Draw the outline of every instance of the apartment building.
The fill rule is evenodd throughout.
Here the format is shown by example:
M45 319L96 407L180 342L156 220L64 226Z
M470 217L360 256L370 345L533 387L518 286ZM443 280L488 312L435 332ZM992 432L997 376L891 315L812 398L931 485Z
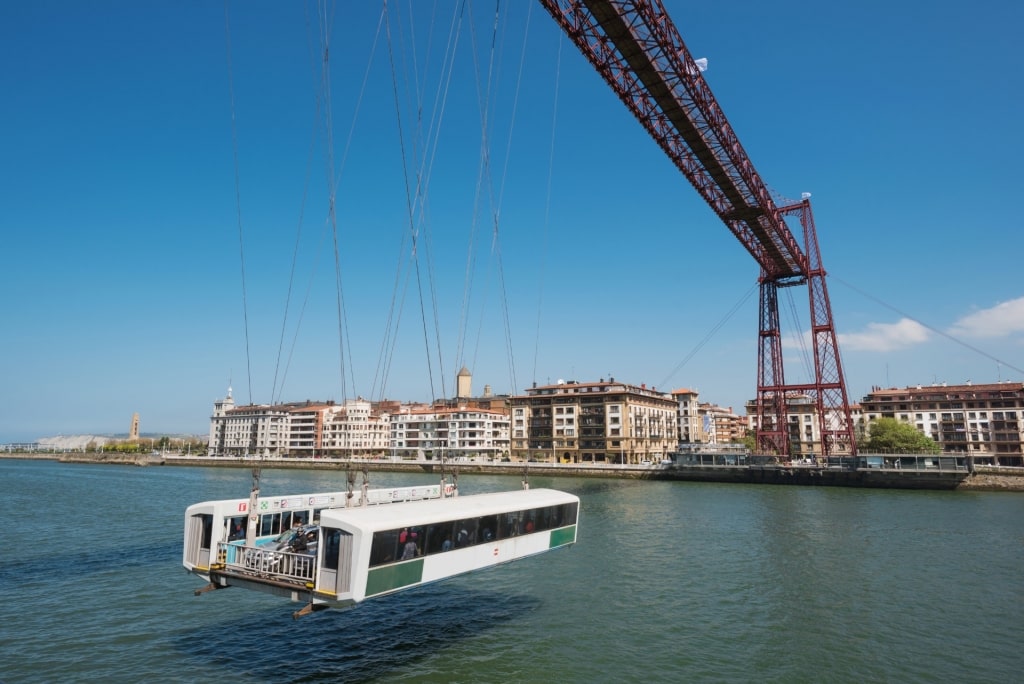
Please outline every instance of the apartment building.
M288 406L252 405L236 407L229 387L227 397L216 401L211 419L208 450L211 456L257 457L261 458L279 456L287 449L287 444L290 414Z
M329 405L320 413L319 436L319 450L324 456L367 457L383 454L389 448L391 439L391 427L389 414L384 407L376 406L368 400L359 398L354 400L349 400L341 405Z
M822 431L815 401L811 395L795 394L787 397L787 421L788 419L791 456L798 458L812 458L824 454L822 443ZM759 426L758 421L756 400L750 400L745 404L747 429L756 432ZM827 412L829 422L834 426L843 425L842 411L832 410ZM852 424L856 427L861 416L861 407L855 404L850 406Z
M732 407L722 407L712 403L698 403L698 418L701 424L701 431L704 437L703 441L708 444L726 444L743 442L747 428L747 421L742 417L734 413Z
M435 459L444 454L446 458L496 460L509 457L510 439L510 423L507 411L467 405L463 406L449 406L440 404L429 406L405 406L398 412L390 416L390 448L393 454L401 457Z
M943 453L974 456L976 462L1006 465L1024 465L1024 383L1014 382L950 385L945 384L885 389L876 386L861 402L864 421L869 430L871 421L887 417L909 424L938 443Z
M672 394L616 381L612 379L586 383L571 381L529 388L526 394L510 397L512 428L512 454L514 459L569 463L593 462L626 463L658 462L675 450L678 444L678 403Z
M389 455L413 458L431 458L443 452L454 458L508 458L510 446L507 397L494 395L487 384L481 397L472 397L472 373L463 366L456 376L456 399L438 401L431 405L402 403L391 400L372 402L359 397L342 403L309 401L277 405L236 406L229 386L227 397L215 401L210 426L209 452L210 456L315 458L322 457L365 458Z
M277 457L366 456L386 453L390 443L388 412L362 399L349 400L340 405L330 402L302 402L274 405L256 405L236 406L229 387L227 398L216 400L210 424L209 455L218 456L269 458Z
M687 444L703 443L707 440L703 428L703 423L699 410L698 391L682 388L675 390L671 393L677 403L677 431L680 443Z

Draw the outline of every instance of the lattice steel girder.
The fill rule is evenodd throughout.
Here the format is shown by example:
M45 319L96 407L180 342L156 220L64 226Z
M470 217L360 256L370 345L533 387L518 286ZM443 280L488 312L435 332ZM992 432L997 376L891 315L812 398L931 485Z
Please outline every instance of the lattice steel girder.
M765 450L788 456L790 444L786 397L799 390L814 396L825 456L848 444L855 454L852 425L827 290L809 202L778 209L732 130L660 0L540 0L543 5L658 144L761 267L761 297L758 363L758 443ZM807 385L785 385L777 296L777 288L807 284L815 360L815 383ZM800 213L807 253L803 252L783 217L790 213Z
M660 0L643 1L603 0L540 0L543 5L688 180L754 258L769 279L789 278L806 274L806 258L725 117Z
M757 445L762 454L788 455L790 451L786 397L781 340L781 331L778 305L777 284L762 273L760 287L758 366L758 385L756 403L758 423L756 437Z
M799 203L781 208L782 215L798 214L804 233L804 242L807 252L807 279L815 369L814 394L822 438L822 448L825 456L840 452L856 453L856 444L852 419L827 287L825 271L821 261L819 245L810 200L805 199Z

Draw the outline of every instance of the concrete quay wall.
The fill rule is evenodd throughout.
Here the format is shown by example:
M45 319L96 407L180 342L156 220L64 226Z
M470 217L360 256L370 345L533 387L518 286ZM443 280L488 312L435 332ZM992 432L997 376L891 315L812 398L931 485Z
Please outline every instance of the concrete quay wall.
M854 471L804 466L728 466L577 464L469 462L455 462L444 465L447 471L462 474L483 474L517 476L581 477L731 483L945 490L955 489L967 476L966 471L943 470L927 471L864 469ZM207 458L189 460L189 465L251 467L258 464L262 467L301 468L390 472L432 473L441 476L441 463L433 461L356 460L351 461L282 459L266 460ZM166 459L167 464L179 463L181 459Z
M962 470L929 470L871 469L844 470L811 466L650 465L576 464L469 462L455 462L444 465L448 473L517 476L582 477L727 483L939 490L1024 492L1024 468L977 467L972 475ZM181 455L76 453L33 454L0 454L0 458L45 459L67 462L147 466L166 465L250 468L257 465L263 468L278 468L381 472L431 473L440 476L441 464L435 461L300 459L253 459L190 457Z

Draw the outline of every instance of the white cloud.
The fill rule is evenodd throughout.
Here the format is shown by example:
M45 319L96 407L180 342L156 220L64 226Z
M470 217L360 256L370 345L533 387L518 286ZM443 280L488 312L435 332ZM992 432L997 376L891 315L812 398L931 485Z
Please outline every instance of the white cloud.
M803 330L798 333L790 331L782 333L781 340L783 349L801 349L810 346L812 341L810 330Z
M1000 303L990 308L976 311L961 318L953 324L949 331L949 335L976 338L992 338L1009 336L1015 333L1024 333L1024 296L1019 298Z
M843 334L838 334L838 344L843 351L863 351L884 352L907 348L925 342L929 337L929 329L910 319L904 318L893 324L881 323L869 323L863 332Z

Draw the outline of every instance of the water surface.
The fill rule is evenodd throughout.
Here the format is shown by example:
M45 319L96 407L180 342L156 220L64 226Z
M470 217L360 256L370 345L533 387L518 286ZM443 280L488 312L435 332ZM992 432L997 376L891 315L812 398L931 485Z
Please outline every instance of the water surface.
M180 567L184 508L200 500L247 497L250 475L237 469L66 464L47 461L1 460L0 489L8 516L0 572L0 677L5 683L70 681L173 682L211 679L241 682L495 682L594 681L963 682L1020 681L1024 662L1019 644L1024 622L1024 495L1009 493L927 492L634 481L532 478L531 484L569 490L582 498L578 545L549 554L365 603L352 611L325 611L294 621L290 615L301 605L236 588L192 596L203 583ZM269 469L262 480L265 495L345 489L344 473ZM518 487L518 477L461 476L462 493ZM432 475L373 474L372 487L432 483Z

